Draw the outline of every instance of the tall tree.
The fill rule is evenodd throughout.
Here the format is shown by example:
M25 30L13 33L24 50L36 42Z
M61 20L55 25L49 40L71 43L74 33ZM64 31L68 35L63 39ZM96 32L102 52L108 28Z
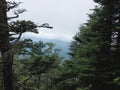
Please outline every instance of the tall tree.
M1 0L0 3L0 50L3 56L2 60L3 58L3 70L4 80L4 84L5 90L15 90L13 89L14 85L13 81L12 68L12 63L11 65L12 61L12 58L10 54L10 53L6 55L6 52L9 51L10 47L9 38L9 32L8 28L7 15L7 4L5 0Z
M4 81L4 90L14 90L15 88L14 89L15 85L14 87L15 82L14 84L13 68L12 65L13 67L13 58L14 54L13 52L15 51L14 47L17 46L18 43L21 37L22 33L27 32L25 31L35 32L38 30L35 28L39 27L51 28L53 27L51 27L46 23L39 26L35 25L33 22L29 21L19 21L7 23L9 22L7 21L15 18L17 18L20 16L18 15L22 13L26 10L24 9L19 9L14 11L14 15L16 16L10 17L7 16L7 12L8 12L13 9L19 6L20 2L19 3L12 1L0 0L0 50L2 55L2 59L3 67L2 65L3 71L2 69ZM19 36L16 38L11 37L13 38L10 37L13 35L14 35L16 34ZM12 44L11 42L12 39Z
M118 27L120 23L119 17L120 17L120 11L119 7L120 3L120 0L113 0L115 1L107 0L93 0L96 2L100 5L94 9L94 13L90 15L89 14L90 19L87 23L80 28L80 32L73 38L75 39L71 47L71 54L75 64L75 68L79 68L80 69L76 71L80 74L78 74L79 84L80 82L81 87L87 87L91 90L119 90L120 88L117 84L114 83L115 78L116 78L119 76L120 72L120 68L119 63L120 65L119 50L119 29Z

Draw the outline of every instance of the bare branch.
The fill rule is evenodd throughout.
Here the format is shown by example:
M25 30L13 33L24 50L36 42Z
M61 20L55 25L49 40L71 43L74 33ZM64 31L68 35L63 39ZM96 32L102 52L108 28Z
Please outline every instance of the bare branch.
M27 10L25 9L19 9L15 11L14 12L15 16L6 18L9 20L14 19L19 17L19 14L21 14Z
M19 17L19 15L17 15L13 17L8 17L7 19L9 20L14 19Z
M42 28L40 27L52 29L54 28L48 25L50 24L46 23L43 24L37 27Z
M27 10L25 9L19 9L15 11L14 10L14 14L19 15L17 14L21 14Z
M14 2L10 1L8 2L7 3L7 12L14 8L18 7L22 2L16 3L18 2L12 1Z

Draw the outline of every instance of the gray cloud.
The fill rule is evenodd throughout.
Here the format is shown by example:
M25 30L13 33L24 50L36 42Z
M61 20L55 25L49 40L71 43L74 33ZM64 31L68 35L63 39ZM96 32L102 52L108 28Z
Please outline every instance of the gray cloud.
M95 5L96 4L92 1L94 0L35 0L15 0L17 1L24 2L21 6L22 8L26 8L27 10L27 12L20 16L22 17L19 18L24 19L31 20L37 23L37 24L41 24L46 22L53 26L55 28L52 30L46 30L40 29L41 34L39 36L43 34L47 33L47 34L43 36L47 37L47 35L48 34L51 34L49 35L48 36L48 38L53 36L53 38L65 38L69 40L71 40L73 36L74 36L77 31L78 33L78 28L80 25L81 24L86 23L84 22L88 19L87 14L92 12L88 9L93 9ZM56 37L57 36L59 37Z

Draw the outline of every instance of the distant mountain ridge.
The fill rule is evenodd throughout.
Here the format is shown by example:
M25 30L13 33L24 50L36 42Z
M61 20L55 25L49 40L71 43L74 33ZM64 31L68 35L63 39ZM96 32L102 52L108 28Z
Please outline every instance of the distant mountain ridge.
M60 54L60 56L66 58L64 59L69 59L69 55L66 54L70 51L69 50L70 42L66 41L59 40L55 39L48 39L36 37L32 36L33 37L28 37L26 38L30 38L34 41L32 42L36 42L40 41L54 43L55 44L55 48L61 49L59 56Z

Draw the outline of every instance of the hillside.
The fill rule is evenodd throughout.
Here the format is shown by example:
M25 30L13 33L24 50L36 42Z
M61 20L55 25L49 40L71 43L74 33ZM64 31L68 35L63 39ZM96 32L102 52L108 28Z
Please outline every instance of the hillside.
M40 41L54 43L55 44L55 48L61 49L61 51L59 55L62 57L65 57L63 58L68 59L70 57L66 54L69 52L69 48L70 42L66 41L59 40L55 39L50 39L40 38L33 36L28 37L26 38L30 38L34 41L32 42L36 42Z

